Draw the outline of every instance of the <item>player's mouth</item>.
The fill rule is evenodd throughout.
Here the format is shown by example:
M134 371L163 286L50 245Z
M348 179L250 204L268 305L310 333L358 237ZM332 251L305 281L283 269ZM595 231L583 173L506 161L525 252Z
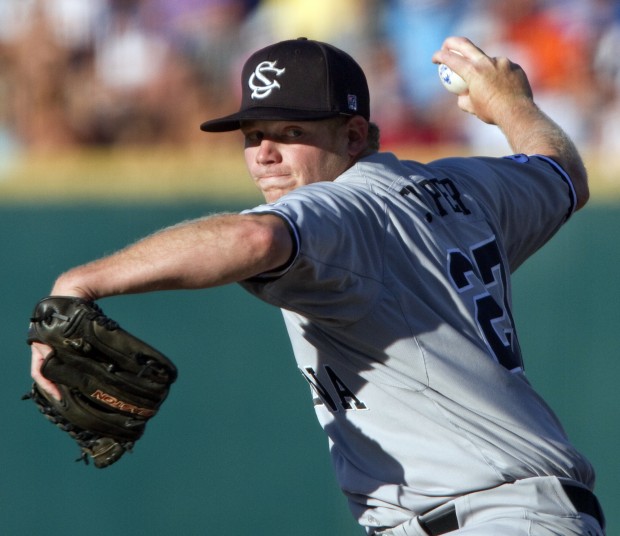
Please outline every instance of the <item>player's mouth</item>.
M273 173L263 174L256 176L254 180L258 183L267 183L265 184L274 183L289 182L294 181L290 173L286 173L282 172L283 173Z

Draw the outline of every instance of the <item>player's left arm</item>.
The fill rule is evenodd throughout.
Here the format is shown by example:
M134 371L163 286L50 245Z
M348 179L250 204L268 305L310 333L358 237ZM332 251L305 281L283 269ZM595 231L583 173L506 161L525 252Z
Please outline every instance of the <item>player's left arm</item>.
M207 288L240 281L260 273L271 271L285 264L293 252L293 242L288 225L282 218L268 214L264 215L222 214L181 223L155 233L113 254L72 269L56 279L51 295L73 296L93 300L109 296L168 290Z
M51 296L69 296L93 300L109 296L164 290L205 288L240 281L260 273L271 271L287 263L293 253L293 242L288 225L280 217L273 215L249 215L223 214L186 222L163 230L108 256L69 270L57 279L51 291ZM60 398L60 393L54 384L42 376L40 369L51 348L45 344L32 343L31 375L39 386L56 398Z
M449 37L444 43L441 49L434 54L433 62L446 64L460 75L467 82L468 91L458 96L458 104L461 109L476 116L484 122L498 126L502 131L513 151L530 155L538 154L550 157L558 163L569 175L574 187L577 199L576 209L583 207L589 198L589 193L587 173L580 155L574 144L567 134L536 105L530 85L525 72L507 58L500 57L496 58L488 56L468 39L460 37Z

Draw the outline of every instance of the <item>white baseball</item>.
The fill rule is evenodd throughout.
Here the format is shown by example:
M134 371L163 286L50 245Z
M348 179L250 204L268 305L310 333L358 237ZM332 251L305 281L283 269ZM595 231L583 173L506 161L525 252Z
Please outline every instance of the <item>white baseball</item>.
M443 63L438 66L438 73L441 81L445 88L449 91L456 94L462 94L466 92L468 88L466 81L459 75L453 71Z

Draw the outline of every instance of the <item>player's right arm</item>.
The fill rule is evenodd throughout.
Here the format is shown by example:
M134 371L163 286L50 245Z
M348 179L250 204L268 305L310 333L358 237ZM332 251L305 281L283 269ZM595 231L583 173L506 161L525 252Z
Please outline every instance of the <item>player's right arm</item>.
M516 153L545 155L555 160L570 175L577 197L577 210L585 204L589 197L587 174L584 164L575 146L566 133L535 104L532 91L525 72L517 65L506 58L494 58L487 55L466 38L460 37L449 37L444 43L441 49L434 54L433 59L434 63L444 63L464 78L468 85L468 91L458 97L458 104L461 109L476 116L486 123L496 125L501 129L512 149Z

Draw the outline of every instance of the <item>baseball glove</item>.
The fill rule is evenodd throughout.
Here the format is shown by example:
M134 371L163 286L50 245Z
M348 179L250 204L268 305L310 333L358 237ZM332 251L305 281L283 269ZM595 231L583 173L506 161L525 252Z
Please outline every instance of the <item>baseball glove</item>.
M42 375L56 384L62 396L61 401L57 401L34 383L31 390L24 398L33 400L46 418L74 438L81 450L80 460L87 462L90 456L96 467L103 468L112 464L133 447L135 442L143 435L147 421L153 417L168 394L170 386L176 379L177 371L173 363L158 351L121 328L115 321L108 318L94 302L77 298L52 296L42 299L36 306L29 326L27 343L40 342L54 349L46 358L41 369Z

